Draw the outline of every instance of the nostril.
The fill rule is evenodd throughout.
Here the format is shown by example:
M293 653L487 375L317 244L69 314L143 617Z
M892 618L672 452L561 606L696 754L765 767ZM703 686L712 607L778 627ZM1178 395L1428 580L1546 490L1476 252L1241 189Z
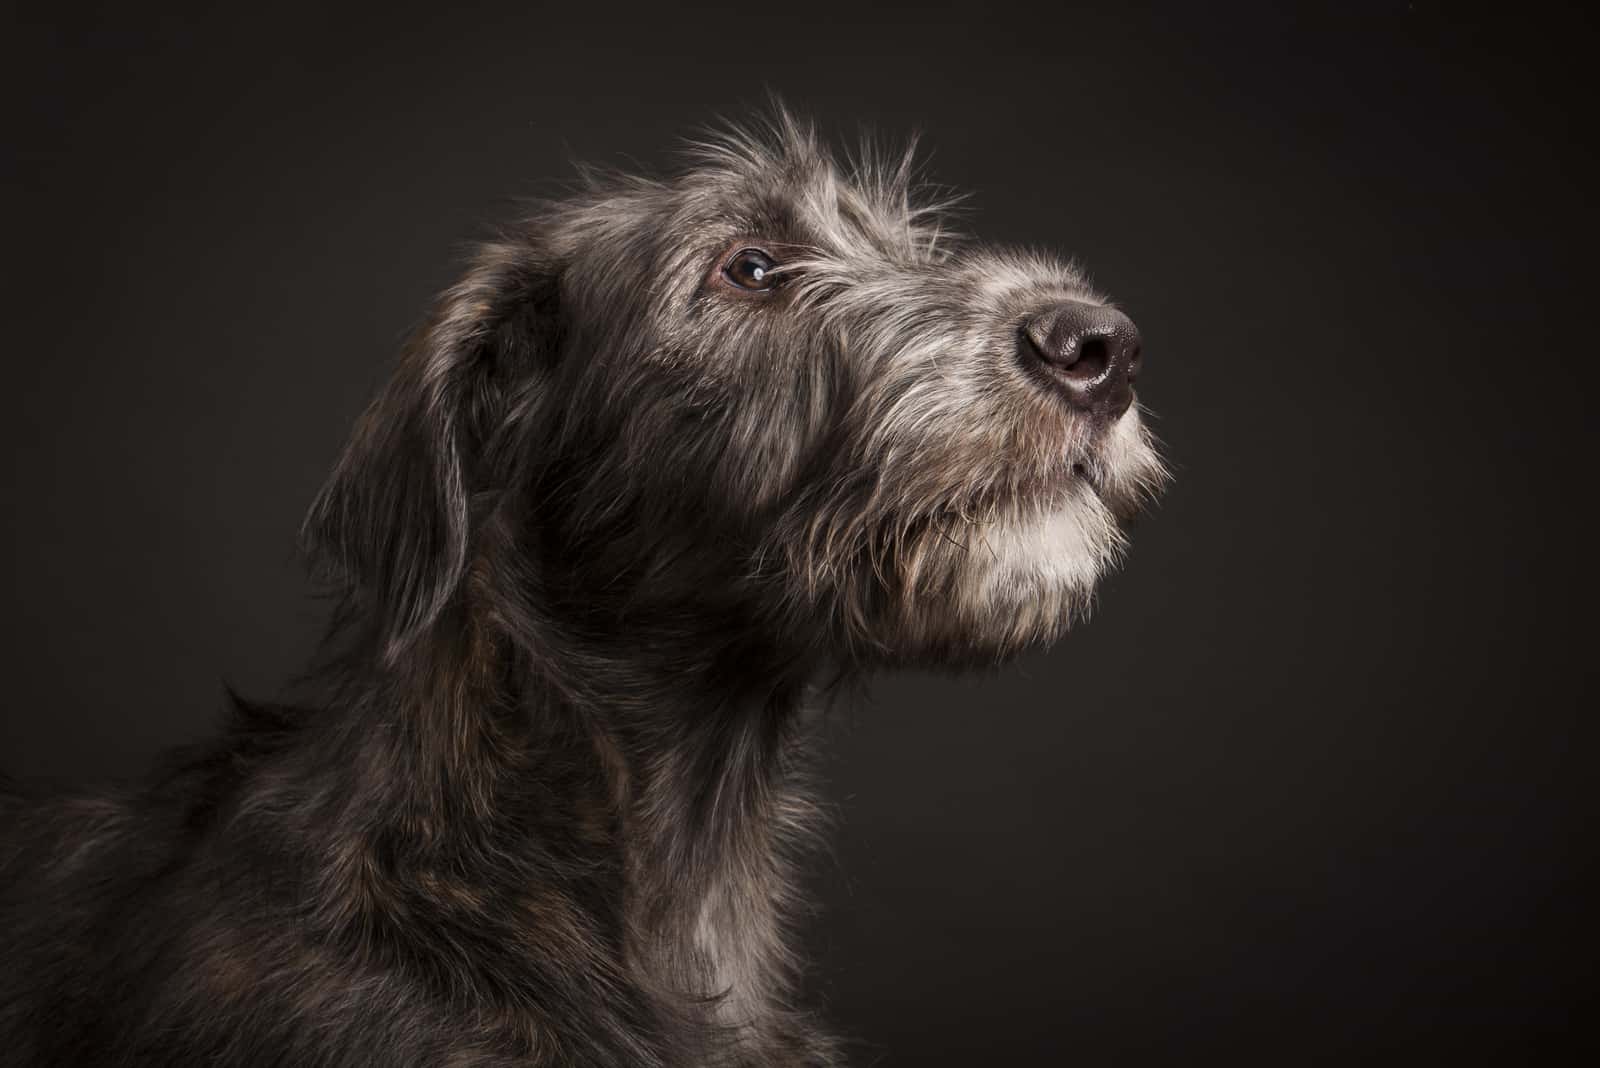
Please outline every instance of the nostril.
M1092 337L1084 340L1080 346L1076 359L1064 368L1066 374L1073 378L1087 380L1096 378L1103 374L1110 362L1109 346L1105 338Z

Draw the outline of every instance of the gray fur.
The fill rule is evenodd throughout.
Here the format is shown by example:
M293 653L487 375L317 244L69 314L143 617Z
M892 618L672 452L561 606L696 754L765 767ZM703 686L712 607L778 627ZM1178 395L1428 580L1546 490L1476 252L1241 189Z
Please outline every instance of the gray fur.
M806 771L816 713L837 686L885 666L989 664L1064 634L1121 548L1120 524L1164 478L1138 409L1099 421L1069 408L1018 357L1019 323L1052 301L1102 301L1073 266L1045 255L984 247L953 235L939 206L920 206L909 159L871 154L841 168L809 128L781 113L765 125L697 143L680 173L663 179L598 174L485 245L407 350L390 385L366 413L305 523L305 540L344 596L313 708L241 705L234 731L133 793L62 800L5 800L0 1047L27 1064L830 1065L839 1053L796 996L801 965L790 948L797 862L817 821ZM730 287L722 266L744 245L773 252L780 285L762 293Z

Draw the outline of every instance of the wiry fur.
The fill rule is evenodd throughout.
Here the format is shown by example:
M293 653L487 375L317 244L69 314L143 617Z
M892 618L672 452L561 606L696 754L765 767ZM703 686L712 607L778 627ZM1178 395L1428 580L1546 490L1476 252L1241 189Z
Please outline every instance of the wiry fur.
M807 739L819 689L881 665L985 663L1061 635L1121 546L1117 523L1162 477L1136 408L1107 426L1075 414L1016 357L1018 321L1051 300L1098 300L1075 269L1046 256L973 246L945 232L942 213L917 206L909 162L869 154L845 174L805 127L781 115L762 130L711 139L669 180L599 175L484 246L405 353L393 381L367 412L305 523L306 540L345 592L315 708L240 705L228 738L128 792L4 803L0 1061L44 1065L829 1065L837 1052L795 1000L798 965L787 944L795 859L814 818L806 783ZM741 241L785 249L781 290L750 300L716 284L722 256Z

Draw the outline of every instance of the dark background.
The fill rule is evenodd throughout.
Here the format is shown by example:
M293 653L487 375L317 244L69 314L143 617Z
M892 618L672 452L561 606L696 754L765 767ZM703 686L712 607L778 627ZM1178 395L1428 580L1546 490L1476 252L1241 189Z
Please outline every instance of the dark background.
M816 992L870 1063L937 1065L1400 1059L1444 1051L1550 1063L1589 963L1577 940L1579 683L1591 660L1576 500L1590 495L1582 382L1595 347L1579 326L1594 304L1575 233L1589 224L1577 28L1522 9L1500 21L1381 3L1291 15L1260 7L1046 14L979 4L963 15L731 3L714 9L539 11L334 14L277 7L196 18L109 9L18 20L12 40L0 435L7 469L0 764L14 776L78 779L135 774L162 748L208 734L221 713L222 681L267 696L304 663L321 616L291 549L296 522L408 328L455 272L465 241L570 173L568 158L654 166L696 125L760 102L768 86L836 133L923 131L934 178L973 191L969 229L1076 254L1143 327L1149 364L1140 386L1179 475L1090 624L1059 648L978 680L887 678L834 731L831 794L840 805L836 858L820 861Z

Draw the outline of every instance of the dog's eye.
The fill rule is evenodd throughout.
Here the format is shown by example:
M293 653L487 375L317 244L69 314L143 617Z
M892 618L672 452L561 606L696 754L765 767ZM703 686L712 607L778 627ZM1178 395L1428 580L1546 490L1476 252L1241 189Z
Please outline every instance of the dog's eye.
M773 273L778 264L765 252L756 248L744 248L733 254L723 266L724 277L733 285L741 289L753 291L764 291L773 289L779 284L780 276Z

